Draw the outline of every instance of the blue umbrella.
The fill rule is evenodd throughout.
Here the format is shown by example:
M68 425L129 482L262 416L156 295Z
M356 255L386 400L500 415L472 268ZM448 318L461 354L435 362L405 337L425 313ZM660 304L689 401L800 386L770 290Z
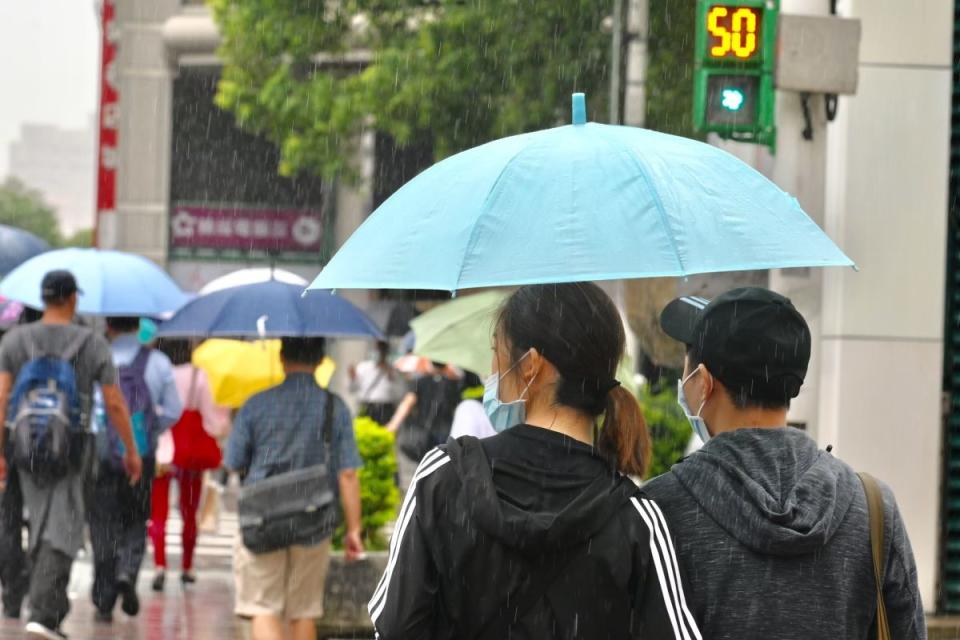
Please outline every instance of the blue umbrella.
M157 316L176 310L186 302L187 298L168 274L150 260L134 254L106 250L69 248L46 252L28 260L8 274L0 283L0 294L35 308L42 308L41 282L45 274L52 270L65 269L74 275L82 292L78 301L78 313L105 316Z
M452 156L418 175L379 207L334 256L309 288L395 288L455 290L466 288L558 282L655 277L769 268L854 265L801 209L797 201L752 168L721 149L696 141L637 128L586 123L583 94L574 94L574 124L498 140Z
M45 241L31 233L21 229L5 225L0 225L0 276L8 273L27 260L50 249L49 245Z
M311 336L383 339L382 333L367 315L347 300L329 292L317 292L304 296L302 286L274 281L269 281L224 289L200 296L188 303L169 320L161 325L157 335L161 337L256 337Z

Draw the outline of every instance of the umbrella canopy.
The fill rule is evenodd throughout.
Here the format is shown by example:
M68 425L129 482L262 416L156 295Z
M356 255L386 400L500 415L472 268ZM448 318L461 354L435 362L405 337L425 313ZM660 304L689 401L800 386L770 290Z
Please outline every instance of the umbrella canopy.
M307 287L308 281L304 278L287 270L270 268L248 268L231 272L213 280L200 289L199 294L205 294L237 286L265 282L272 280Z
M586 123L582 93L574 96L574 124L498 140L452 156L418 175L380 206L342 247L313 282L311 288L409 288L449 290L510 285L652 277L770 268L854 265L801 209L797 201L748 165L721 149L693 140L637 128Z
M169 320L160 326L158 337L261 337L306 336L383 339L382 333L365 313L345 299L329 292L317 292L304 296L302 286L274 281L269 281L225 289L197 297L188 303Z
M448 363L477 374L482 377L491 373L493 331L497 312L510 293L501 291L490 291L461 297L433 308L414 319L411 323L415 336L414 354L427 361L435 360ZM621 362L616 376L623 386L636 395L638 391L633 378L634 368L632 358L625 356Z
M138 255L116 251L92 249L69 248L45 252L28 260L8 274L0 283L0 294L35 308L43 308L41 297L41 283L45 274L52 270L65 269L73 274L82 292L78 299L78 312L82 314L104 316L158 316L178 309L186 302L187 297L165 271L149 260Z
M17 323L24 309L24 304L0 296L0 330L5 330Z
M219 405L231 408L237 408L243 405L250 396L281 383L285 377L280 358L281 340L269 340L250 342L222 339L212 339L206 341L194 350L192 360L194 365L204 370L207 375L214 401ZM326 357L314 373L319 386L327 388L336 368L335 362Z
M490 373L492 354L491 345L495 314L506 298L506 294L499 291L490 291L471 295L466 295L435 307L410 322L415 335L414 353L428 360L450 363L483 376Z
M0 225L0 277L10 272L25 261L50 249L49 245L45 241L31 233L21 229L5 225Z

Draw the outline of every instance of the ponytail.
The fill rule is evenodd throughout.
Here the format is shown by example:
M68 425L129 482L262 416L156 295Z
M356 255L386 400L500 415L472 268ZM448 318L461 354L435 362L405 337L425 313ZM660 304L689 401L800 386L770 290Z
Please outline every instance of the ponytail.
M651 448L650 436L639 404L634 396L621 386L617 386L607 393L604 423L597 442L599 452L622 474L643 477L647 469Z

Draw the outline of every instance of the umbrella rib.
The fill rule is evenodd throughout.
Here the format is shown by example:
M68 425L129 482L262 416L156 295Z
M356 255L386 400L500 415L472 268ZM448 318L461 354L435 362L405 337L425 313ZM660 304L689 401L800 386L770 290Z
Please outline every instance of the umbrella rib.
M492 186L488 191L480 208L480 213L473 223L470 235L461 262L454 285L456 287L460 284L467 257L473 247L476 243L477 231L480 219L487 212L487 204L490 200L492 195L498 188L507 170L515 159L529 147L525 146L517 150L504 164ZM451 294L456 292L456 288L451 290Z
M679 252L675 238L659 193L655 188L647 173L643 164L640 160L632 151L629 147L624 146L605 135L601 134L601 138L612 148L625 152L625 154L636 167L640 175L652 196L653 201L666 233L672 249L680 271L680 275L686 275L687 271Z

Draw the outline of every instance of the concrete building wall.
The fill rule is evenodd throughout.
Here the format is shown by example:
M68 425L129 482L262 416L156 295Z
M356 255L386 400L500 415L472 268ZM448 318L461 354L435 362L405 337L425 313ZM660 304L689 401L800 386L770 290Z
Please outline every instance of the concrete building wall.
M859 265L862 271L826 270L823 275L818 441L823 445L833 443L837 454L858 469L870 472L887 481L896 493L915 552L923 598L928 611L934 607L938 565L941 470L941 380L943 345L944 289L950 125L953 1L941 0L905 3L898 0L849 0L840 6L840 14L860 18L863 26L857 95L840 100L838 120L829 127L827 140L825 229Z
M63 233L69 235L79 230L92 228L94 223L96 164L96 134L92 119L87 127L80 129L64 129L56 126L27 124L22 126L19 139L9 146L9 174L42 193L46 201L55 208Z

